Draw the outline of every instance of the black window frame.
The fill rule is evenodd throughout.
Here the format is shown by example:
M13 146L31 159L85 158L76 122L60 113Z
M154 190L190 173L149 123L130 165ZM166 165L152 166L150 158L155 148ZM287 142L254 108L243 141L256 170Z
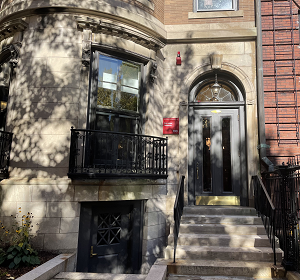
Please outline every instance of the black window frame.
M145 65L150 61L146 57L130 52L108 48L96 48L92 50L91 58L90 71L90 89L88 101L87 129L96 130L96 117L97 113L110 114L114 114L117 116L124 116L128 118L135 118L137 121L137 125L136 130L133 134L142 134L144 122L143 121L143 117L145 114L145 104L144 100L145 92ZM97 105L98 76L99 63L99 59L100 55L117 59L127 62L135 64L140 65L140 78L139 93L138 110L137 112L126 110L119 110L112 108L99 108Z

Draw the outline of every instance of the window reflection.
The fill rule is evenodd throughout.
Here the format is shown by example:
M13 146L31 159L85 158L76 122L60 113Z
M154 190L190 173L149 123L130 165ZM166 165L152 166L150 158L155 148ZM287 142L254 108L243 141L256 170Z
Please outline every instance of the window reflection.
M121 110L127 110L137 112L138 110L139 93L140 75L140 65L135 64L127 62L114 58L101 55L99 57L98 86L97 95L97 104L99 107L110 108Z

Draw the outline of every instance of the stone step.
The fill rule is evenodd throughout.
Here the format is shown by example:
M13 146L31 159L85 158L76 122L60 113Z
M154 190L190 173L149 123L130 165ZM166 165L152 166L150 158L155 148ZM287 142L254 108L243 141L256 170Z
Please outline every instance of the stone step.
M237 215L252 216L256 216L256 211L255 209L250 207L234 206L185 206L183 212L184 215L188 214L205 215L232 215L236 216Z
M187 224L181 223L180 228L179 234L189 233L193 233L193 234L197 233L216 234L224 234L245 235L243 234L252 235L262 235L266 234L265 230L263 225L230 225L208 224ZM171 230L171 234L172 232L174 230ZM173 228L172 226L171 229Z
M245 261L263 261L272 262L274 258L273 251L271 248L265 247L240 247L236 248L232 247L208 246L196 246L178 245L176 251L176 258L180 259L201 260L231 260L236 261L240 260ZM165 259L173 259L174 249L172 246L168 246L165 250ZM280 263L282 259L282 252L280 249L276 249L277 261Z
M236 224L243 225L241 224L254 225L261 225L262 223L261 218L254 216L247 216L237 215L233 216L227 215L229 216L211 215L203 215L189 214L185 214L187 215L183 215L181 219L181 223L190 224L221 224Z
M221 276L225 277L229 276L240 277L247 276L245 277L266 278L272 278L274 272L272 268L273 266L272 262L246 261L229 261L207 260L189 260L177 259L176 264L169 260L158 259L155 264L167 265L169 274L184 275L188 275L189 278L191 274L192 275L211 276ZM198 278L199 280L203 278Z
M266 277L268 278L263 277L263 278L258 277L254 277L236 276L212 276L192 275L183 275L169 274L166 279L169 280L258 280L256 279L263 280L286 280L286 278L277 278Z
M180 234L178 238L177 245L204 246L211 246L232 247L270 247L270 243L269 238L265 235L239 235L217 234ZM173 246L174 242L174 237L171 233L168 238L168 244Z
M62 272L58 274L51 280L144 280L147 276L148 275L136 274L120 274L100 273L93 273L73 272Z

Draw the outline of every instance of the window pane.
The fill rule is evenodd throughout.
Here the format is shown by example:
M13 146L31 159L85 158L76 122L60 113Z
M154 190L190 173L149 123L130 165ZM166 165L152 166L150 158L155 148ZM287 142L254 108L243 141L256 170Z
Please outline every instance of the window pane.
M119 132L132 133L136 133L136 130L138 119L136 118L125 116L112 114L106 113L108 114L102 113L96 115L96 130L109 131Z
M140 74L140 66L129 62L125 62L119 59L104 56L100 54L99 59L98 86L97 97L97 106L102 107L110 108L120 110L128 110L136 112L138 111L139 94Z
M198 0L198 10L232 10L233 8L233 0Z
M230 146L231 140L230 135L231 127L230 123L231 119L229 118L223 118L222 121L222 140L223 160L223 191L226 192L232 192L231 171L231 150Z
M212 192L212 188L211 163L210 151L211 141L211 125L210 118L209 118L204 117L202 125L203 125L203 136L202 140L203 142L203 191L206 192Z

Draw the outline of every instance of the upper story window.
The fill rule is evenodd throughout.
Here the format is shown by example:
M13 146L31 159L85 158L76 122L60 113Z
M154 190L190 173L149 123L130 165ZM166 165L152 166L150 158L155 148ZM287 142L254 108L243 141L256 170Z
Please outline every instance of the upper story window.
M237 0L196 0L197 10L198 11L213 11L232 10L236 10L237 8Z
M91 106L93 108L91 113L90 122L91 128L98 130L131 133L137 133L139 128L140 116L139 112L141 76L142 64L117 57L101 53L97 51L94 53L95 57L96 83Z
M137 112L138 110L139 93L140 75L140 65L125 61L116 58L100 55L99 60L97 105L100 108L109 108L119 110L123 110Z

